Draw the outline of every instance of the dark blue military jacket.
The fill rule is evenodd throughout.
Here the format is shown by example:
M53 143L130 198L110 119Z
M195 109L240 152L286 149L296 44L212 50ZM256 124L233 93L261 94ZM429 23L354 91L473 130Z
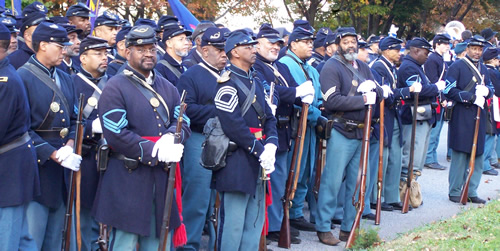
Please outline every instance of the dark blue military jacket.
M225 167L213 173L214 182L211 186L220 192L242 192L253 196L256 190L257 180L261 169L259 161L260 156L264 150L265 143L271 143L278 146L278 137L276 129L276 120L265 100L264 91L261 84L256 82L253 76L253 69L248 73L231 64L227 70L230 71L231 79L219 84L214 99L216 110L215 114L219 117L224 133L229 137L229 139L237 144L238 148L227 157ZM265 124L258 118L258 114L252 105L243 118L241 108L247 96L238 88L233 78L237 78L242 81L245 86L250 90L252 84L255 84L255 102L259 103L265 111ZM265 139L259 140L251 133L249 128L262 128Z
M325 64L328 60L329 58L330 60L330 56L329 56L326 54L325 53L324 59L315 67L319 74L320 72L321 74L321 71Z
M348 96L349 93L353 84L354 74L341 62L334 56L326 62L320 75L321 90L323 94L324 99L323 103L325 108L325 114L332 115L359 122L360 123L364 123L366 108L362 94L356 91L353 96ZM351 131L346 130L345 124L334 122L333 127L348 139L362 139L363 134L363 130L359 128ZM356 59L356 62L358 66L358 72L367 80L374 80L373 76L367 64L361 61ZM382 92L381 88L377 88L376 92L378 97L382 97ZM358 84L361 84L362 80L357 79ZM351 63L344 61L345 65Z
M313 53L311 57L307 60L308 63L315 68L323 61L325 57L315 51L313 51Z
M454 102L454 106L451 119L449 122L448 146L453 150L466 153L471 153L475 124L475 118L477 114L477 107L474 103L475 99L475 86L469 91L464 90L474 77L476 84L481 84L481 80L475 77L465 61L470 59L466 56L465 58L455 61L450 67L447 74L446 79L447 86L443 92L447 98ZM482 109L481 112L476 155L479 156L483 154L484 150L486 119L486 111ZM488 98L492 96L493 92L491 83L487 69L482 63L479 63L479 73L484 76L484 83L490 88L490 92Z
M159 73L170 82L175 86L177 86L177 83L179 79L172 71L158 61L158 62L155 68L157 71ZM173 58L167 53L166 52L162 60L165 60L182 74L187 69L181 64L180 64Z
M495 91L495 95L497 95L500 91L500 71L493 66L488 64L489 65L484 65L487 67L490 79ZM493 119L494 117L494 107L493 109L494 104L493 100L490 100L488 107L489 117L489 123L487 124L486 133L488 133L492 135L497 135L498 131L496 127L497 122Z
M99 179L99 174L97 170L96 154L97 152L97 144L103 134L92 134L92 124L94 120L98 119L98 114L97 107L88 106L93 109L89 115L85 119L86 121L84 131L83 147L81 167L82 178L81 179L81 206L87 209L91 209L93 205ZM75 87L77 93L83 93L85 98L83 105L85 110L88 104L88 100L93 96L95 89L91 86L78 75L74 74L72 77ZM83 67L80 72L82 74L98 88L97 86L102 79L104 87L108 77L105 74L99 78L93 78Z
M448 68L448 66L444 61L443 56L435 52L430 54L428 58L424 64L424 70L426 75L431 83L435 83L439 81L440 80L444 80L446 75L446 72Z
M183 60L183 62L182 64L187 68L189 68L201 62L202 60L201 55L197 52L196 48L193 48L189 53Z
M289 121L293 115L294 103L300 105L300 101L297 101L295 87L298 86L291 74L287 66L278 61L273 62L269 62L259 54L257 54L257 59L254 65L254 69L259 73L260 79L268 83L275 82L275 91L279 97L279 104L276 111L276 118L280 117L284 118L288 117ZM277 128L279 141L278 151L288 151L290 147L292 138L291 135L291 125L290 121L287 125L281 125L277 124ZM275 76L274 71L271 67L273 67L280 73L284 80Z
M30 59L31 55L35 54L35 52L28 47L25 43L22 43L17 50L12 53L8 56L9 59L11 64L16 70L23 65Z
M152 157L152 150L155 143L142 137L158 137L168 133L175 133L177 119L174 115L175 107L180 104L180 99L177 89L161 76L155 75L151 86L166 102L169 113L168 124L164 123L156 110L128 77L123 74L119 74L108 80L99 100L98 110L103 128L103 134L113 152L119 153L139 162L138 167L134 170L129 172L123 161L113 157L110 158L107 169L100 181L93 210L96 220L125 231L145 236L150 235L150 223L153 201L155 201L156 233L158 238L162 222L168 174L164 169L165 164ZM177 228L180 224L179 214L174 199L170 223L171 230ZM184 120L181 139L183 143L190 134L189 124ZM132 72L144 81L145 77L127 65L126 69Z
M66 73L70 75L76 74L76 73L80 72L80 65L77 65L73 59L72 57L70 60L70 64L67 64L63 59L63 61L60 65L56 66L59 70L60 69Z
M63 201L64 176L64 168L60 165L50 159L51 154L65 144L68 139L74 139L75 135L75 125L77 114L77 101L76 94L72 80L70 76L55 67L48 69L37 60L34 55L27 61L40 69L56 82L58 80L60 84L60 89L66 98L67 102L70 107L65 107L61 101L60 109L56 113L50 109L51 104L55 101L56 94L37 77L23 67L18 68L18 72L25 86L27 93L31 111L31 126L29 132L36 148L39 167L41 190L41 195L35 198L36 201L51 208L58 208ZM53 120L49 128L40 128L43 122L47 116L54 116ZM69 133L66 137L61 137L58 132L63 128L69 128ZM47 131L54 131L55 135L46 135Z
M22 205L32 200L40 191L36 151L32 141L28 140L29 141L15 148L0 154L0 191L2 191L2 196L0 196L0 208ZM28 132L30 124L30 111L26 91L19 76L13 66L11 66L8 58L4 58L0 63L0 106L3 111L2 118L0 121L0 148L18 139Z
M423 70L422 65L418 64L410 55L406 55L403 60L401 66L398 71L397 84L397 88L401 88L410 87L414 83L419 81L422 85L422 89L419 95L419 106L429 104L436 103L436 98L439 93L438 89L436 85L431 83L425 74ZM405 103L402 107L401 112L402 124L412 124L412 115L411 108L413 105L412 103L414 98L412 93L408 96L403 97ZM436 120L436 113L435 108L432 108L432 118L427 121L432 125Z
M186 113L190 119L190 126L191 130L200 133L202 133L207 120L215 116L215 107L213 99L217 85L217 80L220 75L220 71L206 63L203 59L201 64L195 65L187 70L180 78L177 87L180 94L184 91L186 91L186 100L187 108Z
M391 144L394 127L394 120L396 119L401 129L401 120L399 112L400 107L399 106L398 101L400 101L405 97L410 97L410 92L409 87L397 88L397 72L396 67L392 64L382 55L379 59L374 62L371 68L372 73L374 78L377 82L382 84L382 76L384 79L384 85L390 86L393 93L385 100L384 119L384 126L386 134L385 133L384 141L389 145ZM402 139L400 136L400 144L402 144Z
M106 73L108 77L109 78L110 78L117 74L119 70L124 64L127 60L121 56L117 53L114 60L110 61L108 65Z
M370 64L376 60L377 60L380 55L377 53L375 53L370 50L369 55L369 60L368 64Z

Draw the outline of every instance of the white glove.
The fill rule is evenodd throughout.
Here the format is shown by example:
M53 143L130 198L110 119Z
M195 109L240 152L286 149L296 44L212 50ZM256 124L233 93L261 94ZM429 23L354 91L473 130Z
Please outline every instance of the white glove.
M371 105L375 104L376 100L376 93L374 92L367 92L362 95L366 97L366 100L365 105Z
M420 93L422 89L422 84L419 82L415 82L411 85L414 87L414 91L412 92L419 93Z
M161 137L155 144L152 151L152 156L153 158L157 156L159 161L168 163L171 162L179 162L182 157L183 153L184 146L181 144L174 144L174 134L166 134Z
M62 166L76 172L79 171L80 167L80 162L81 164L82 157L76 154L72 153L60 163Z
M295 90L296 88L296 97L304 97L310 95L314 95L314 88L311 81L309 80L296 87Z
M439 91L441 91L445 89L446 85L445 81L441 80L437 82L436 85Z
M269 174L274 171L275 167L274 166L275 162L275 158L277 147L276 145L269 143L264 146L264 150L260 156L259 159L261 166L265 169L266 173L266 175Z
M271 104L269 105L272 111L272 114L275 115L276 115L276 111L277 107L275 104Z
M383 94L384 98L388 98L389 96L389 95L393 94L393 92L389 86L387 85L382 85L381 87L383 90Z
M314 100L314 96L312 95L309 95L302 97L301 100L303 103L312 104Z
M101 124L99 119L97 117L94 121L93 119L92 126L92 133L103 133Z
M70 156L73 152L74 151L72 147L68 146L64 146L57 150L56 154L56 158L57 158L59 162L61 162Z
M376 83L374 81L370 80L366 80L359 85L357 89L357 92L364 93L370 92L374 89L376 88Z
M480 96L484 97L488 96L489 92L489 88L483 85L477 85L476 88L475 94L476 96Z
M273 164L267 163L269 164L262 164L260 165L264 168L264 172L266 176L272 173L273 171L274 173L275 167L273 162Z
M477 95L475 100L474 103L474 104L478 106L482 109L484 109L483 106L484 108L485 98L483 96L479 96Z

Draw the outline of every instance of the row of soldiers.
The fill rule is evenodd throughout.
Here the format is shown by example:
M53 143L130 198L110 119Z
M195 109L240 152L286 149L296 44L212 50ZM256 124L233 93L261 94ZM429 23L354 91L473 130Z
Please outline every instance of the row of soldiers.
M6 115L0 123L1 190L11 192L0 198L0 229L10 229L0 236L0 250L55 250L60 248L70 172L81 172L81 229L72 228L71 250L76 250L75 232L81 232L81 250L98 250L99 224L112 227L108 248L115 250L158 250L169 173L164 168L166 163L181 162L175 185L175 198L170 219L171 243L179 250L199 250L203 231L210 235L209 246L224 250L257 250L265 221L268 240L278 241L284 212L280 202L285 194L285 186L291 165L291 149L296 143L297 116L303 104L309 104L300 169L296 190L289 212L291 244L300 243L299 231L315 231L323 244L335 245L348 239L356 211L351 201L355 189L360 159L366 106L376 105L370 142L367 194L375 190L378 150L380 101L385 100L383 210L401 210L399 180L408 178L413 99L419 93L417 114L414 170L416 178L420 175L425 161L431 129L439 121L436 111L436 97L454 103L449 133L452 161L450 172L449 200L458 202L471 150L476 106L483 107L498 89L498 52L497 48L482 49L489 43L478 34L466 41L466 56L447 67L442 56L449 49L450 37L444 34L437 34L432 45L422 37L406 42L407 54L401 61L402 41L391 35L378 41L378 54L370 65L358 53L366 46L353 28L345 27L332 31L324 27L317 32L304 20L294 21L294 29L286 38L269 24L263 24L256 35L247 30L230 31L211 22L201 22L192 33L171 16L162 16L158 22L140 18L133 27L109 11L97 17L90 35L90 9L82 4L70 6L65 17L46 18L47 8L37 1L23 9L19 37L14 19L5 16L0 22L0 99ZM204 168L200 162L208 132L206 123L216 117L231 143L223 167L213 171ZM474 203L486 203L476 195L482 168L488 112L482 109L476 163L468 198ZM85 124L82 155L73 153L79 96L85 94L83 113ZM180 95L184 91L187 110L183 116L180 143L173 137L181 108ZM326 145L326 162L321 173L317 173L315 167L320 142ZM315 131L323 117L332 122L328 137ZM321 174L317 199L313 196L314 178ZM329 230L340 223L340 234L338 239ZM363 212L365 219L374 219L369 206ZM306 201L311 213L308 221L303 215ZM207 225L212 217L218 219L217 229ZM111 148L111 152L100 151L103 141ZM366 205L376 203L372 196L366 196ZM313 48L322 48L324 55L313 53ZM19 49L12 49L17 41Z

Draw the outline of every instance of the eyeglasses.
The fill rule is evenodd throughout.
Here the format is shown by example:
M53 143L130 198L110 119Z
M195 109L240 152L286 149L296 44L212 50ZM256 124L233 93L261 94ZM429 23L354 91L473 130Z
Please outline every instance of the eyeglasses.
M52 42L49 42L49 44L55 45L63 50L65 50L69 47L68 46L64 46L60 44Z
M152 48L148 49L144 48L134 48L134 50L138 52L138 53L143 55L147 52L151 53L152 54L156 54L157 52L157 48Z
M107 52L100 52L90 53L90 52L86 54L91 55L92 55L100 57L106 57L110 54Z
M307 45L313 45L313 40L299 40L299 42L305 43Z
M250 45L241 46L241 48L249 50L255 49L256 47L256 45L254 44Z

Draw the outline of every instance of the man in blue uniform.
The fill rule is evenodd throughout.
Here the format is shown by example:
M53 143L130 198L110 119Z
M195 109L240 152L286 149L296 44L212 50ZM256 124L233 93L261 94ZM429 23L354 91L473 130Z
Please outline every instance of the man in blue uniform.
M422 66L428 58L428 54L432 49L431 45L423 38L415 38L407 43L409 43L410 52L403 60L397 76L397 88L411 87L415 83L421 83L422 87L419 96L419 105L416 126L413 169L415 179L420 176L425 161L429 140L431 128L436 121L436 114L434 106L436 98L440 91L444 89L445 83L437 81L435 85L429 81L423 70ZM409 160L412 125L412 115L414 94L402 97L405 103L402 107L401 114L403 146L402 161L402 179L408 177L408 166Z
M449 132L448 143L452 151L452 157L449 175L449 200L459 204L461 192L467 176L467 168L469 164L473 142L473 137L475 130L475 119L477 115L477 107L481 108L480 120L476 148L475 165L468 189L468 202L484 204L486 201L478 197L477 191L480 181L483 168L483 157L485 141L486 113L484 109L485 101L493 95L493 90L487 69L480 61L483 50L486 40L478 35L476 35L469 40L467 48L467 55L462 59L455 62L450 68L446 77L446 81L447 85L444 91L445 96L455 103L449 125ZM498 95L499 90L494 94Z
M26 213L27 204L40 192L37 162L36 157L36 151L28 132L30 123L30 113L27 95L21 80L14 68L9 63L7 53L10 42L11 34L5 25L0 24L0 106L3 110L2 120L0 122L0 174L0 190L5 191L0 199L0 213L1 217L0 224L0 250L36 250L36 244L29 234Z
M321 27L318 31L316 35L316 38L313 43L313 49L314 47L313 53L310 59L308 59L308 63L314 67L315 69L325 58L325 50L324 43L325 45L325 40L328 34L333 33L330 29L326 27Z
M69 24L76 26L76 29L78 29L82 30L82 32L78 34L79 38L79 39L83 39L89 35L91 31L91 27L90 18L95 16L93 15L95 14L90 13L91 11L89 7L82 3L78 3L76 4L71 6L67 9L66 14L65 16L68 18Z
M367 48L369 55L369 60L368 64L369 64L374 61L379 57L379 43L381 39L380 36L372 35L367 39L368 50Z
M269 228L268 239L274 241L279 241L279 233L283 216L282 205L280 202L284 195L285 184L288 175L289 165L287 165L287 157L290 149L292 137L290 118L293 116L293 109L296 99L301 97L312 96L315 90L309 85L303 85L299 87L292 76L287 66L277 60L278 55L283 39L279 36L279 32L271 27L269 24L263 24L260 28L257 38L257 59L254 67L259 74L259 78L264 81L268 85L274 82L275 86L275 92L279 97L279 105L276 111L276 115L278 122L277 126L279 142L276 158L275 166L276 170L271 175L272 204L268 207ZM297 230L293 229L292 234L291 243L296 244L300 243Z
M430 54L424 65L424 71L430 82L434 84L440 81L444 83L444 81L448 67L442 56L449 53L451 37L447 34L437 34L433 40L433 46L434 52ZM439 142L440 135L443 124L444 107L446 107L446 101L441 94L437 98L437 104L438 106L436 110L437 116L436 121L436 125L432 128L424 166L428 168L440 170L444 170L446 167L439 164L437 157L437 149Z
M168 80L175 86L176 86L179 79L181 75L186 69L182 64L182 58L188 55L189 49L189 44L191 43L187 37L193 33L190 31L185 29L177 20L173 20L172 25L167 25L164 29L162 43L165 43L166 52L162 59L157 63L156 69L162 76Z
M180 161L183 151L183 145L174 143L174 133L176 129L177 118L175 112L180 100L177 89L160 76L155 75L153 70L156 63L156 43L155 30L147 25L133 27L126 39L128 65L123 72L110 79L107 83L98 102L98 108L104 136L112 150L107 168L99 183L93 214L98 222L113 226L113 231L110 238L110 250L135 250L138 242L143 250L154 250L158 248L160 231L163 216L168 175L165 164ZM176 201L181 198L176 195L171 207L170 229L174 230L174 246L181 245L175 241L185 238L185 229L181 227L181 220ZM190 134L187 118L182 124L181 141L184 142ZM180 192L180 186L175 189Z
M65 47L65 53L62 64L56 67L71 75L78 73L80 68L80 60L78 59L73 61L73 58L78 57L80 52L80 44L81 42L78 35L82 33L82 30L78 29L73 25L63 24L59 25L65 28L68 34L68 38L73 45Z
M185 145L185 156L183 162L182 176L183 178L183 194L182 201L184 209L183 211L184 221L188 235L188 243L180 250L198 250L200 247L201 237L206 220L207 212L209 211L211 195L213 190L209 189L212 176L212 172L202 167L199 163L202 150L202 144L206 137L202 133L207 120L215 116L215 107L213 103L213 99L217 85L217 79L227 63L227 57L224 50L224 44L225 40L222 29L212 27L205 30L200 44L202 59L201 63L190 68L181 76L177 87L180 93L186 90L186 98L187 108L186 113L190 119L192 133ZM211 246L216 240L210 240Z
M215 24L211 21L201 21L197 26L193 32L192 37L195 43L195 46L183 60L183 65L187 68L188 68L201 62L201 45L202 37L204 33L207 29L211 27L215 27Z
M323 67L327 60L335 54L337 50L337 45L335 42L336 36L337 38L337 33L335 32L336 33L331 32L333 33L328 34L326 38L325 39L324 48L325 46L325 56L323 61L318 64L319 65L315 67L320 74Z
M265 181L261 178L264 174L268 175L274 171L275 154L278 144L278 140L276 128L276 120L267 104L262 86L258 79L254 78L255 73L252 67L256 59L255 41L243 30L236 30L228 37L225 46L225 51L231 63L227 70L218 81L214 100L216 109L215 114L219 118L225 135L238 146L226 159L226 166L213 173L213 187L221 194L220 221L219 226L218 247L222 250L258 250L260 236L262 232L265 218ZM244 115L242 110L247 108ZM241 107L245 104L251 106Z
M126 55L125 37L131 29L131 27L124 27L117 33L116 40L116 51L115 58L109 62L106 74L108 75L108 79L119 73L119 70L124 64L127 61L125 57Z
M295 20L293 24L293 30L294 30L299 27L301 27L306 30L307 30L312 33L316 32L315 31L315 30L310 24L307 20ZM287 52L289 48L288 47L290 43L289 38L288 38L287 42L280 50L280 52L278 58L279 59L285 55L286 55Z
M41 195L36 197L28 206L28 222L30 233L36 241L39 250L55 250L60 248L62 239L60 234L62 230L65 208L63 201L64 187L64 168L74 171L79 171L81 157L73 153L74 136L74 129L76 117L76 100L74 87L70 76L55 67L62 62L64 46L70 45L66 30L55 24L44 22L37 27L32 36L32 42L35 53L24 66L17 70L26 88L31 109L31 127L29 132L36 148L40 175Z
M16 28L16 20L12 18L8 17L1 17L0 19L0 23L1 23L7 27L11 34L10 44L7 53L8 55L12 53L18 49L17 33L20 31Z
M105 11L102 15L97 17L94 22L94 28L93 33L95 37L98 37L106 40L110 46L115 46L116 42L116 37L119 30L121 26L119 17L115 14L108 11ZM108 52L108 63L115 58L115 53L111 48Z
M102 127L98 118L97 103L108 78L106 74L107 62L107 50L109 46L105 40L91 36L87 36L80 45L80 50L81 71L72 77L75 87L77 93L82 93L85 95L83 116L86 121L82 151L81 176L81 209L80 213L81 223L82 250L91 250L91 244L95 243L98 233L92 233L92 226L98 226L90 213L92 208L97 188L99 177L96 160L97 149L99 140L102 138Z
M316 153L316 132L315 128L317 120L321 113L318 107L321 105L321 100L319 78L319 74L316 69L305 61L311 57L314 37L313 33L298 26L290 35L287 54L278 61L287 66L291 74L295 81L300 86L305 85L308 87L301 87L308 93L314 93L314 95L305 95L302 101L311 104L309 107L308 120L301 163L299 179L297 185L297 189L290 210L290 225L300 230L307 231L315 231L314 225L306 220L303 213L304 202L307 194L312 194L312 190L310 184L312 180ZM315 208L315 200L310 200L311 215L312 220L316 211ZM290 162L292 153L290 151L288 163Z
M327 153L326 164L322 175L317 208L316 229L319 240L326 245L335 245L342 241L346 241L352 226L356 211L350 200L354 193L360 160L361 142L363 131L362 127L365 115L366 105L372 105L376 103L377 95L381 96L382 89L377 87L367 64L357 60L357 35L353 27L338 28L337 35L338 52L325 63L320 77L321 89L324 99L324 104L325 111L334 122L331 136L327 144L327 149L336 149ZM337 203L337 197L344 176L346 188L345 198L338 198L344 201L344 213L338 240L330 231L331 221L334 215Z
M498 40L497 42L496 34L499 32L495 32L490 28L486 28L482 30L480 34L487 42L485 45L485 49L486 48L492 47L496 49Z
M20 31L21 37L23 37L24 41L23 43L20 43L19 49L8 56L11 64L16 69L17 69L26 63L33 54L35 53L32 46L32 35L37 26L42 22L48 20L45 14L40 12L32 12L29 16L23 17L22 21L22 25Z

